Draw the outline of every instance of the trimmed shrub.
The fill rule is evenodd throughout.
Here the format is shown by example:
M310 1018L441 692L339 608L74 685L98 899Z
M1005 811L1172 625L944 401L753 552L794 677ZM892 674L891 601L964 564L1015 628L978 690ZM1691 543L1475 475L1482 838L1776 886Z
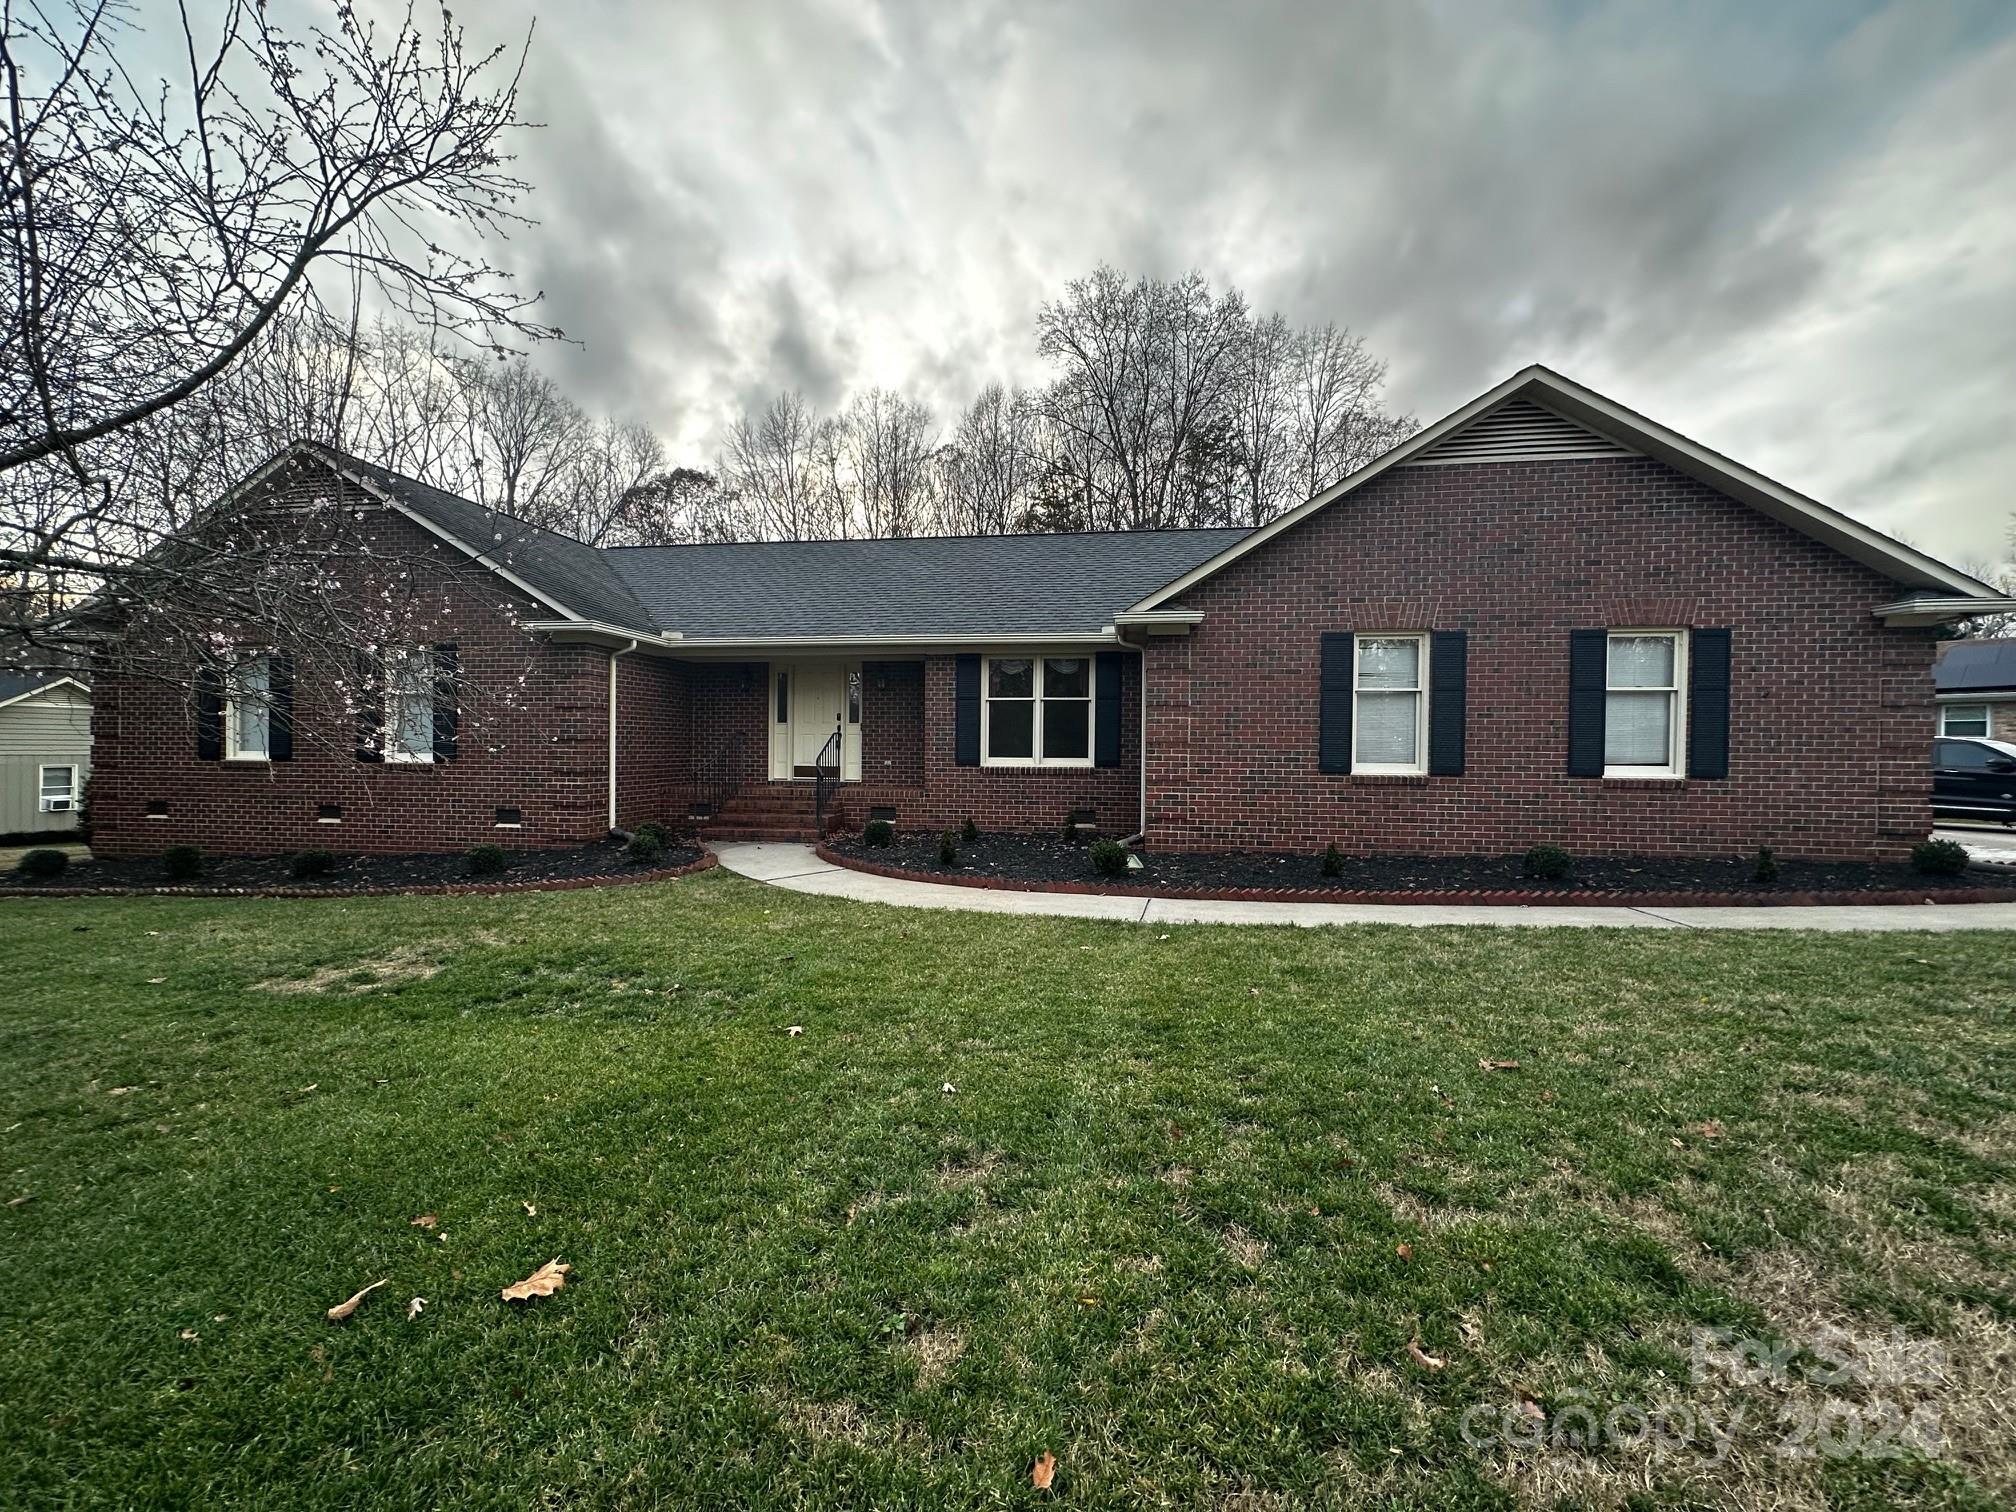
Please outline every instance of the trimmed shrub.
M178 845L167 848L162 857L165 873L172 880L184 881L200 878L205 867L200 849L191 845Z
M649 865L659 860L665 848L664 833L661 827L646 823L635 830L626 848L626 854L631 861L643 865Z
M870 847L885 848L893 844L895 836L895 827L892 821L884 819L873 819L864 826L863 835L864 843Z
M500 846L493 844L484 844L470 848L465 857L468 873L473 876L485 876L501 874L508 869L509 861L506 851Z
M1949 840L1927 840L1916 845L1911 854L1911 863L1915 870L1925 875L1952 876L1963 873L1969 864L1966 850L1960 843Z
M1542 844L1531 848L1523 857L1523 869L1528 875L1545 880L1560 880L1566 878L1572 870L1572 858L1566 850L1558 846Z
M962 842L969 844L976 842L980 839L980 832L973 818L969 815L964 821L960 832Z
M1343 866L1343 857L1337 845L1333 842L1327 846L1321 859L1320 872L1324 878L1336 878L1342 876Z
M61 850L49 848L38 848L25 853L17 863L17 869L21 874L38 879L52 879L63 874L70 862L67 853Z
M326 850L315 849L299 852L293 856L289 865L289 873L292 878L300 880L327 876L335 870L336 859L332 853Z
M1074 819L1068 816L1063 824L1061 834L1062 839L1067 842L1077 842L1080 838L1078 826Z
M647 821L636 826L632 833L633 842L639 838L646 838L661 851L671 844L671 835L663 825L655 821Z
M958 864L957 836L953 831L947 830L940 833L938 844L937 858L941 866L952 867Z
M1094 842L1090 849L1090 859L1095 872L1103 876L1112 877L1124 876L1128 870L1128 852L1126 847L1117 841L1103 838Z
M1753 860L1752 879L1756 883L1769 885L1776 882L1780 875L1780 867L1772 847L1765 846L1758 849Z

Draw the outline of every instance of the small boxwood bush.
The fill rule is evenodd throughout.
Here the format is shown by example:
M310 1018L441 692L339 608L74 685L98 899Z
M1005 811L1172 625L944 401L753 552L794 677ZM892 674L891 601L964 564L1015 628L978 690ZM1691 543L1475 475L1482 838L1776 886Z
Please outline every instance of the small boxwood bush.
M648 823L637 827L627 845L626 854L630 860L641 865L648 865L657 861L665 849L664 832L660 826Z
M1911 854L1912 865L1916 871L1926 875L1951 876L1962 874L1968 866L1968 857L1964 845L1950 840L1927 840L1915 846Z
M1523 857L1523 868L1528 875L1545 880L1560 880L1566 878L1572 869L1572 858L1566 850L1558 846L1544 844L1532 847Z
M1336 878L1342 876L1343 866L1343 858L1338 846L1334 842L1328 845L1321 859L1320 870L1322 876L1326 878Z
M299 852L293 856L289 865L290 876L296 879L309 879L327 876L335 870L336 858L328 850L312 849Z
M973 818L969 815L964 821L961 830L961 839L963 843L971 844L980 840L980 832Z
M201 877L204 866L202 854L197 847L190 845L178 845L168 848L163 855L163 864L166 875L173 880L191 880Z
M484 844L470 848L465 857L468 873L473 876L485 876L501 874L508 869L509 862L507 854L503 847L493 844Z
M886 848L893 844L895 836L895 827L892 821L884 819L875 819L869 821L864 828L863 835L865 844L871 847Z
M63 850L48 848L38 848L26 852L17 863L17 870L24 875L39 879L51 879L62 875L67 868L70 857Z
M632 833L632 840L642 837L647 838L661 851L671 844L671 835L663 825L655 821L646 821L636 826Z
M942 831L939 837L937 855L940 866L952 867L958 865L958 840L956 834L950 830Z
M1126 847L1117 841L1103 838L1094 842L1090 850L1090 859L1095 872L1106 877L1124 876L1128 870L1128 852Z
M1765 846L1758 849L1753 860L1752 879L1756 883L1768 885L1776 882L1780 875L1780 867L1773 848Z

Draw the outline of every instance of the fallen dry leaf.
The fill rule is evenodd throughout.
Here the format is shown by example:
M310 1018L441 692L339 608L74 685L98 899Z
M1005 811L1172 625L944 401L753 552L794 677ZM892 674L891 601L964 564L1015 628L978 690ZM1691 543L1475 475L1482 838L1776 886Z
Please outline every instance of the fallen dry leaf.
M363 1288L345 1301L327 1309L326 1316L331 1322L340 1322L351 1316L358 1308L364 1298L371 1292L388 1283L388 1277Z
M1481 1069L1487 1072L1519 1069L1521 1063L1515 1059L1480 1059L1478 1064Z
M1395 1254L1403 1261L1410 1261L1413 1257L1413 1247L1410 1243L1402 1242L1395 1246Z
M134 1086L122 1086L107 1090L107 1096L122 1096L127 1095L138 1089Z
M521 1202L527 1216L536 1216L537 1210L535 1206L529 1202Z
M522 1301L551 1295L566 1284L565 1277L573 1268L555 1259L544 1264L525 1280L502 1289L501 1296L505 1301Z
M1534 1399L1522 1396L1519 1400L1519 1412L1522 1418L1536 1422L1545 1420L1545 1411Z
M1416 1339L1407 1344L1407 1353L1414 1362L1423 1368L1432 1371L1438 1371L1444 1368L1446 1361L1425 1351Z
M1710 1119L1703 1122L1689 1126L1689 1132L1697 1134L1704 1138L1715 1139L1723 1137L1726 1131L1723 1124L1718 1119Z
M951 1095L956 1093L957 1089L955 1085L949 1082L945 1082L942 1087L942 1093L946 1095Z
M197 1341L201 1338L197 1330L185 1328L179 1332L180 1340L192 1342Z
M803 1035L805 1032L803 1025L792 1025L787 1027L786 1032L788 1037L798 1037Z
M1030 1474L1030 1478L1033 1486L1039 1490L1047 1490L1051 1488L1055 1474L1056 1462L1054 1454L1047 1451L1034 1462Z
M426 1305L426 1298L418 1296L409 1299L407 1314L409 1321L417 1317L423 1310Z
M437 1224L438 1220L436 1215L429 1213L420 1215L410 1221L410 1226L416 1226L425 1229L433 1229Z

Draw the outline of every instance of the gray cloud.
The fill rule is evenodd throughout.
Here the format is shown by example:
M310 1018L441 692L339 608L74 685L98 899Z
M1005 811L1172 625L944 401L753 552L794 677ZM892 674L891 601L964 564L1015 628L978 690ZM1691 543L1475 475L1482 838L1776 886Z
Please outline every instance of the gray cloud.
M602 0L541 21L528 72L529 113L550 124L522 145L540 224L505 252L580 345L539 357L584 402L653 420L686 455L709 456L729 416L791 386L823 406L876 382L915 392L947 418L986 381L1037 379L1031 325L1039 302L1100 260L1165 275L1196 266L1296 320L1349 323L1391 360L1394 402L1431 418L1532 360L1546 361L1800 489L1950 556L1995 554L2010 507L2016 431L2005 422L2016 385L2016 15L1998 3L1700 4L1665 12L1599 0L1380 7L1175 0L1121 4L928 0L638 7ZM530 18L522 0L499 0L474 25L503 38Z

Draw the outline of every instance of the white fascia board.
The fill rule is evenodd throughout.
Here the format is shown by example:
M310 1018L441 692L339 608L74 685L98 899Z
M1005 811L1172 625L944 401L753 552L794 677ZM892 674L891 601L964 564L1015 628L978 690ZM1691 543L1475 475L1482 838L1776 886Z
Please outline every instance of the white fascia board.
M1935 703L1956 703L1960 704L1991 703L2016 701L2016 689L2000 689L1975 691L1941 692L1935 694Z
M1926 626L1952 622L1981 615L2016 611L2016 599L1990 593L1982 596L1931 596L1912 598L1880 606L1871 612L1888 626Z
M1088 648L1115 648L1123 644L1112 627L1093 633L915 636L885 635L852 635L801 637L690 637L678 632L652 634L598 622L572 621L524 621L520 628L565 640L638 642L641 650L694 658L781 654L841 654L857 651L915 651Z
M1995 597L1993 587L1692 441L1538 364L1515 374L1315 496L1130 607L1129 613L1155 609L1398 464L1409 460L1472 419L1509 398L1528 394L1546 407L1626 443L1901 583L1926 582L1972 599Z
M576 617L562 620L529 620L520 622L520 628L530 632L546 634L566 643L585 643L636 642L640 649L679 641L677 633L660 634L610 623Z
M77 689L88 697L90 692L88 686L75 678L65 676L28 690L9 698L0 701L0 710L5 708L41 697L63 687L72 687Z

